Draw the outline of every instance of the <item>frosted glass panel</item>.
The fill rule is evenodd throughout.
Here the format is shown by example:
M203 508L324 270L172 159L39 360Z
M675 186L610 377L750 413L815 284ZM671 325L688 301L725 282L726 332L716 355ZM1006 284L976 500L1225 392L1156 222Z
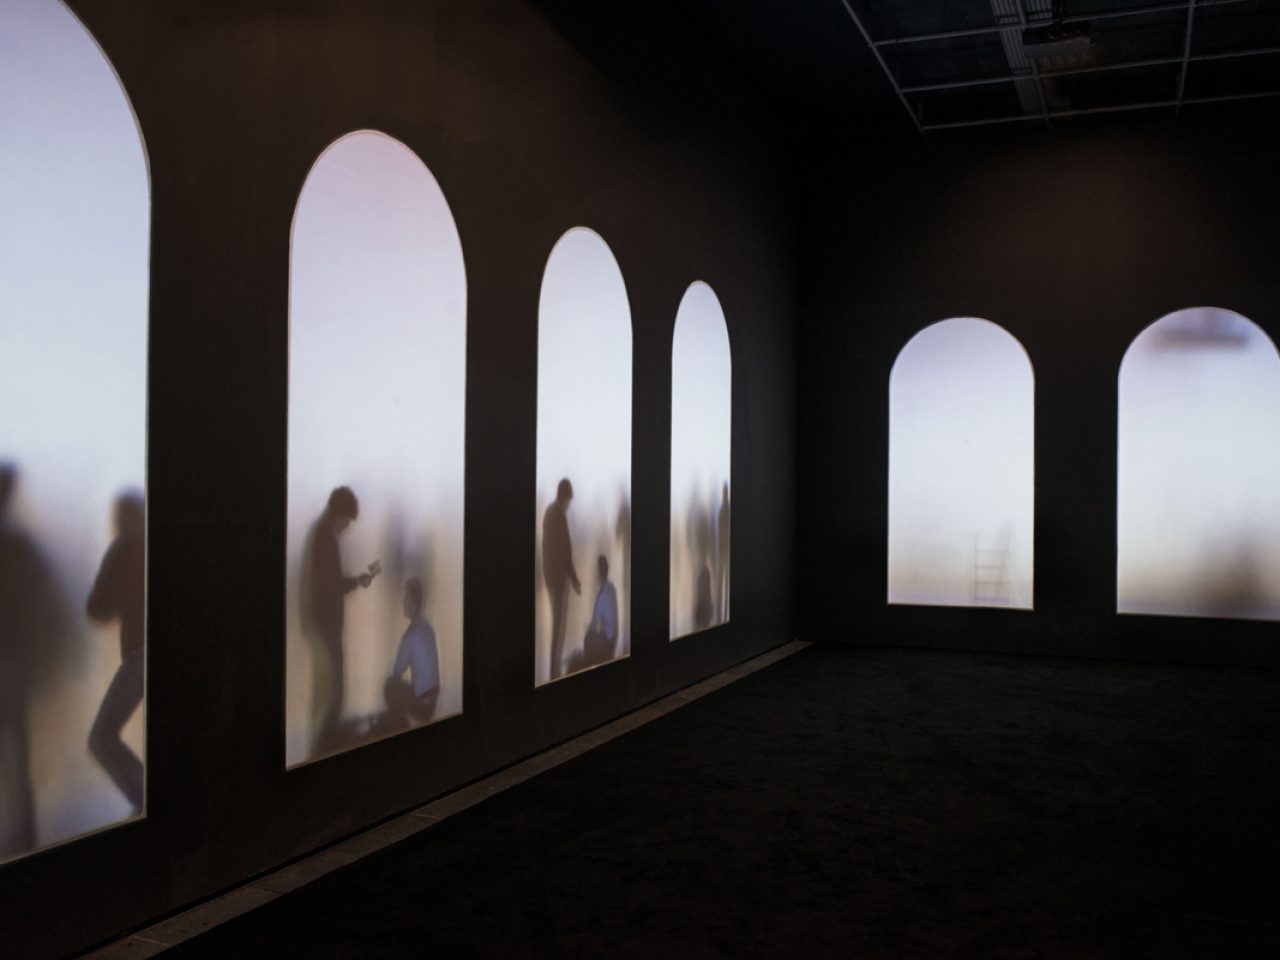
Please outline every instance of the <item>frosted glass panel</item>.
M1170 314L1147 327L1131 344L1122 363L1119 378L1117 525L1117 608L1118 612L1280 620L1280 361L1271 338L1245 317L1227 310L1198 307Z
M0 860L5 860L144 813L145 557L144 503L150 204L146 154L130 104L108 60L80 22L58 0L4 0L0 5L0 378L0 756Z
M291 235L286 754L290 765L326 756L462 711L464 451L466 340L466 281L459 235L440 187L416 155L401 143L376 131L359 131L334 142L314 164L298 201Z
M630 598L632 337L629 304L621 272L607 244L595 232L579 226L566 233L553 248L544 273L539 308L536 502L535 683L541 684L630 654L629 603Z
M900 352L890 376L890 422L888 597L890 603L1031 608L1033 572L1034 380L1031 365L1019 342L999 326L978 318L957 318L936 323L917 334Z
M672 410L670 588L670 635L673 639L729 621L731 496L730 475L732 362L725 320L718 298L706 283L691 284L680 304L675 323L672 352Z

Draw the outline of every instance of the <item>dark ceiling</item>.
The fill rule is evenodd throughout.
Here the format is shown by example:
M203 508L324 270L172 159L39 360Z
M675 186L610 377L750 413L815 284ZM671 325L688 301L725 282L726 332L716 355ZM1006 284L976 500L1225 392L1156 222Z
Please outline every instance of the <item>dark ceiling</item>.
M1174 121L1194 114L1255 104L1261 116L1273 117L1280 90L1280 0L754 0L673 0L669 2L546 0L540 6L554 8L581 31L612 34L614 41L632 45L638 63L665 46L711 44L759 95L786 116L810 116L816 111L851 124L895 127L932 138L957 129L1062 126L1109 117L1121 119L1142 115Z

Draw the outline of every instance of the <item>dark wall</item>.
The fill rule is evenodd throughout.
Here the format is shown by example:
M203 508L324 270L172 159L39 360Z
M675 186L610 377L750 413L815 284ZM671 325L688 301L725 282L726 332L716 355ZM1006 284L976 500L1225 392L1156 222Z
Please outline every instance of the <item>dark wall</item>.
M625 23L585 21L563 6L504 0L275 0L226 0L210 4L73 1L115 66L137 112L149 154L153 194L149 446L148 818L0 867L0 940L9 956L56 956L103 940L525 756L793 637L794 425L796 393L792 209L786 168L769 141L770 124L738 92L738 80L685 31L674 29L658 57L621 41ZM443 187L461 234L468 279L464 714L286 774L283 751L288 256L292 209L312 161L331 140L358 127L384 130L417 152ZM634 328L632 657L540 689L532 689L537 308L544 262L561 233L580 223L599 231L617 256L630 296ZM674 645L667 642L668 491L671 339L678 301L692 280L707 280L723 302L733 350L734 622Z
M1096 127L994 134L870 151L864 143L826 143L815 156L802 225L799 615L802 639L932 645L1103 656L1253 663L1280 663L1275 624L1115 614L1117 373L1124 350L1145 325L1180 307L1217 306L1243 313L1280 342L1280 214L1275 173L1280 156L1261 132L1274 128L1274 112L1142 124L1130 118ZM1031 612L887 606L888 378L898 351L921 327L952 316L978 316L1001 324L1025 345L1036 373L1035 611Z

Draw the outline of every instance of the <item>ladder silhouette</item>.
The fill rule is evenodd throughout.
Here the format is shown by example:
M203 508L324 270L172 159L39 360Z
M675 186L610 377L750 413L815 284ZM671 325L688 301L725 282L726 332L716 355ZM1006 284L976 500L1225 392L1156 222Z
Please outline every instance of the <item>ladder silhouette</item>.
M984 546L982 534L974 533L972 601L976 605L1004 606L1013 604L1012 567L1012 532L1010 524L1004 524L999 533L989 545Z

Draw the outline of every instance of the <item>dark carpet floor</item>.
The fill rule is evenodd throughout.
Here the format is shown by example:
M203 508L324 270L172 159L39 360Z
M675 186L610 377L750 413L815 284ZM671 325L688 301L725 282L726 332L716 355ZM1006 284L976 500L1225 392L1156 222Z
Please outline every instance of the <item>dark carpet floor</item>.
M168 960L239 957L306 958L502 957L1203 958L1280 958L1280 673L1233 669L1137 665L914 650L815 646L165 954Z

